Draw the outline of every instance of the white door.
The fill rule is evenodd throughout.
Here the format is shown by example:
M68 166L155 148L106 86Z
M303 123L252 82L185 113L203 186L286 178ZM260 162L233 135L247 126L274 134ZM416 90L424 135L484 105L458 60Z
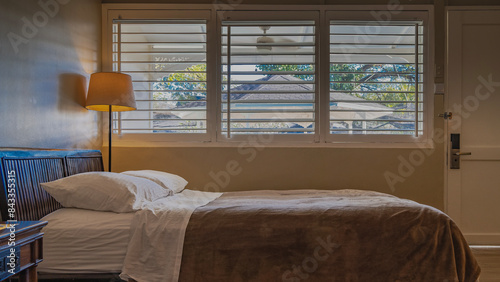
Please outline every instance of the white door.
M457 10L448 12L448 29L447 88L447 111L453 113L453 118L447 122L448 139L447 144L447 200L446 211L459 226L470 244L491 244L500 245L500 10L486 9L481 10ZM460 152L472 154L460 156L460 169L452 169L450 154L451 144L451 134L460 134Z

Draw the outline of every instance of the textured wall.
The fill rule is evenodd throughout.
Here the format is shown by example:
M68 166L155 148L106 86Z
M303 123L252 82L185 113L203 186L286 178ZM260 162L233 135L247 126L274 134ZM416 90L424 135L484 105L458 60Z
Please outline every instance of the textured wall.
M387 183L384 175L387 170L397 174L400 163L400 156L408 160L412 150L404 149L349 149L327 148L268 148L258 152L255 159L248 163L247 158L251 155L240 155L237 148L119 148L113 147L113 171L153 169L179 174L189 181L188 188L209 191L232 191L274 189L353 189L372 190L391 194L443 209L443 152L440 148L420 166L403 182L398 182L392 190Z
M80 1L72 0L1 0L0 5L0 116L1 123L0 147L65 148L100 148L102 143L100 114L83 109L88 78L91 73L100 69L101 23L101 6L99 0Z

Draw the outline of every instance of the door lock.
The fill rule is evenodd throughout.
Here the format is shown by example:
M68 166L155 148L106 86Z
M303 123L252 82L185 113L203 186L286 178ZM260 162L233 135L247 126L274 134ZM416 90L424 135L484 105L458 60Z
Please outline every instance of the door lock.
M450 159L450 169L460 169L460 156L471 155L473 154L470 152L460 152L460 134L451 134Z

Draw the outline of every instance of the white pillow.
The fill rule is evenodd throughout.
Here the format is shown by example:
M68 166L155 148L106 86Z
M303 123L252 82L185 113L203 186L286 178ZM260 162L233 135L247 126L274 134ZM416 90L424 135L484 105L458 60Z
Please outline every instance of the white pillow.
M188 183L185 179L177 175L165 172L158 171L152 170L139 170L135 171L126 171L121 173L133 176L140 177L151 180L167 189L171 190L175 193L179 193L185 188Z
M166 197L172 194L171 190L166 189L154 182L143 178L135 177L118 173L106 172L88 172L74 175L50 182L46 183L41 183L41 186L54 198L65 207L72 207L99 211L130 212L141 209L144 204L150 201L154 201L160 198Z

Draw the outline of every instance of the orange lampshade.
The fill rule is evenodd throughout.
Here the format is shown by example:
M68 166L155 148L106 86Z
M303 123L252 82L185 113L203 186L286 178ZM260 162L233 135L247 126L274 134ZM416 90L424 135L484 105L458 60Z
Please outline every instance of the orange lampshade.
M112 106L112 111L127 111L136 110L136 105L132 82L132 80L130 76L126 74L113 72L99 72L91 75L87 97L86 108L90 110L101 111L110 111L109 106Z

